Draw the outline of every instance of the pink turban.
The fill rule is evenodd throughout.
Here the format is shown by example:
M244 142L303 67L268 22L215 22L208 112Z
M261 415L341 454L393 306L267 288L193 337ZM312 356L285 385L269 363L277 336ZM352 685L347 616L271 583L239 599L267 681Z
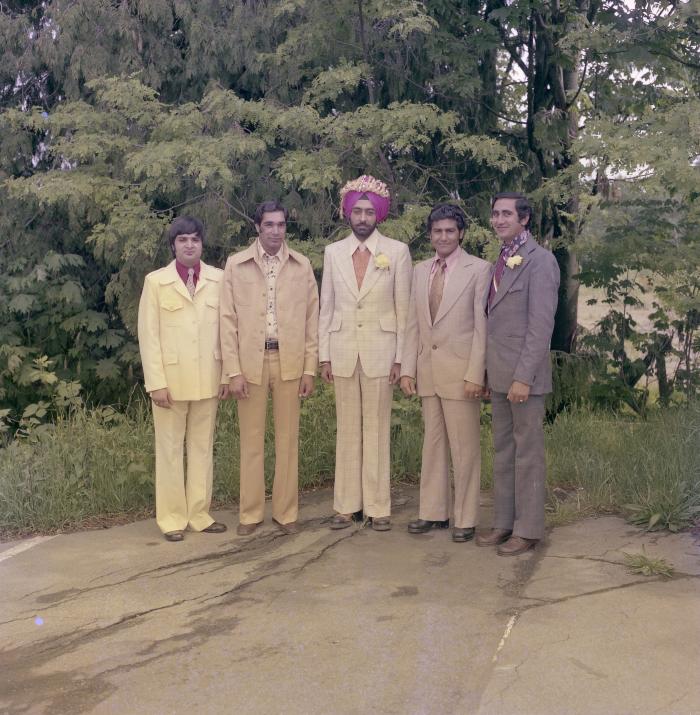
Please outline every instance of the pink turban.
M371 202L375 210L377 218L377 223L383 222L386 218L388 214L390 203L390 195L386 184L369 175L364 175L356 179L349 182L342 188L340 193L341 199L341 207L345 217L349 218L352 209L360 198L364 196Z

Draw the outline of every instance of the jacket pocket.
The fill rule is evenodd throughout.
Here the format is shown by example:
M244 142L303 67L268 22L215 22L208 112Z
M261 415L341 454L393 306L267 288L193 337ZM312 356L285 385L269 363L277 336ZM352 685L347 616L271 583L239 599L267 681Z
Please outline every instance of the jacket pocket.
M178 355L175 353L165 353L163 356L163 361L164 365L171 365L178 364Z
M175 302L169 301L161 304L161 307L164 312L163 317L163 323L166 325L178 325L182 319L183 314L182 310L184 306L182 302Z
M214 323L218 321L219 317L219 300L215 298L206 298L206 305L205 318L207 322Z
M397 333L396 317L393 315L389 315L387 316L380 316L379 321L380 327L383 331Z
M456 355L461 358L465 359L469 357L471 350L471 344L465 341L452 341L449 345L451 351Z
M342 323L342 313L336 313L333 317L331 323L329 327L329 332L335 332L340 330Z

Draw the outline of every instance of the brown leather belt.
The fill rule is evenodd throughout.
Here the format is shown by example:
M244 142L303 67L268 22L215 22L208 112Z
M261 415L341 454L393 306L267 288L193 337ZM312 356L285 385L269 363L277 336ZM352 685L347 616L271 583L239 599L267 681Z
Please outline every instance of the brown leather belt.
M279 348L279 344L277 340L266 340L265 343L265 350L272 350L277 351Z

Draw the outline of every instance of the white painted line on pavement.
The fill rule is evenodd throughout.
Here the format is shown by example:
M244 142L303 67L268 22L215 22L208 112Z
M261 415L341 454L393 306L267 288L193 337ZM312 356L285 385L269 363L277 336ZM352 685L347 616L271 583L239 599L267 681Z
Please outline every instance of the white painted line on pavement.
M493 656L492 662L496 663L499 652L504 648L506 642L517 619L518 614L514 614L509 620L506 627L505 631Z
M49 536L40 536L29 539L18 544L5 551L0 552L0 562L6 560L15 556L40 544L53 539L59 535L53 535Z

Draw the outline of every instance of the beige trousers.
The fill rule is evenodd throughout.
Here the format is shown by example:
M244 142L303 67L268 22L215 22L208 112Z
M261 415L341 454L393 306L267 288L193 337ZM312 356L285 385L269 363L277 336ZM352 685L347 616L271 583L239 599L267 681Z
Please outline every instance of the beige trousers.
M156 477L156 522L163 533L189 528L198 532L212 524L214 520L208 512L211 504L213 473L213 444L218 398L211 398L194 401L175 401L169 409L153 405L153 414L155 437ZM183 445L186 445L187 461L187 478L185 479Z
M265 490L264 473L264 443L268 394L272 393L275 440L275 469L272 493L272 516L280 525L296 521L298 516L298 448L300 404L299 391L300 379L281 380L279 357L278 351L265 351L261 386L248 383L249 397L237 402L240 432L240 524L249 524L262 522L264 518Z
M390 488L390 424L392 400L392 387L387 376L372 378L365 376L359 358L353 376L349 378L334 376L337 422L336 457L334 496L334 509L340 514L349 514L363 509L366 517L388 517L391 511Z
M451 456L454 475L454 526L458 528L470 528L476 526L478 520L481 462L479 417L481 403L477 400L455 400L443 399L437 396L422 397L422 408L425 429L422 456L419 517L424 520L441 521L449 519L451 495L448 451Z

